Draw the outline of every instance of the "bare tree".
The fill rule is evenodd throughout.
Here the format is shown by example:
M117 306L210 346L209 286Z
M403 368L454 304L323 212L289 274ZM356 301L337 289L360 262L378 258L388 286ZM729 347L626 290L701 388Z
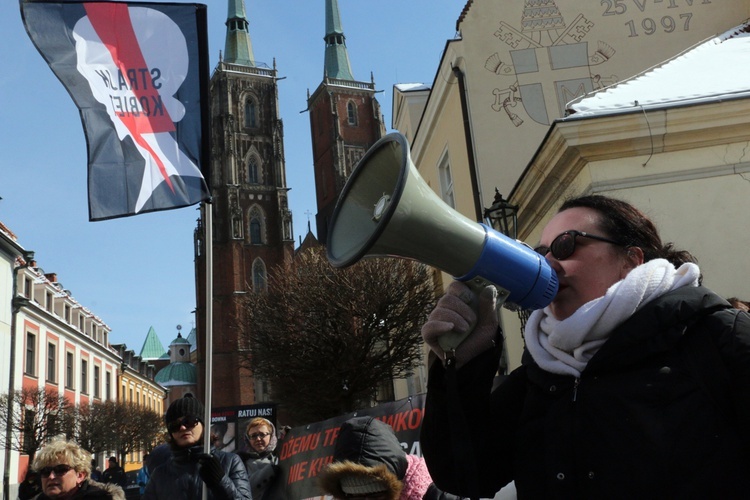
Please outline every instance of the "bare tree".
M283 406L295 425L325 419L368 405L375 399L377 387L396 377L408 376L421 361L421 326L434 305L435 296L429 268L421 264L401 259L366 259L346 269L335 269L329 263L321 247L296 256L294 262L271 272L266 293L248 293L246 308L247 325L240 325L240 340L245 361L256 377L269 382L273 399Z
M81 440L86 440L91 443L91 448L98 451L113 450L117 453L122 464L127 454L140 451L150 451L161 439L163 431L163 425L160 415L150 409L130 403L115 401L106 401L100 403L96 403L81 413L87 415L88 419L78 428L82 431Z
M9 424L11 428L11 449L29 455L29 462L33 461L35 454L43 445L54 437L61 435L70 438L74 432L75 422L73 407L66 398L55 391L44 388L23 388L12 393L0 395L0 424L4 433Z

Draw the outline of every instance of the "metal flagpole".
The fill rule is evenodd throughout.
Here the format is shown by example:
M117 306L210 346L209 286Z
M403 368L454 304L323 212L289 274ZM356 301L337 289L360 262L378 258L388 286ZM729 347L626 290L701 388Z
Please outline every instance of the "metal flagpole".
M204 240L206 269L205 273L206 285L205 307L206 313L206 321L205 330L206 334L205 351L205 365L204 428L203 432L204 444L204 452L211 453L211 432L212 380L213 350L213 235L212 223L213 211L211 202L204 202L205 225L204 230ZM208 499L208 489L204 482L203 487L203 498Z

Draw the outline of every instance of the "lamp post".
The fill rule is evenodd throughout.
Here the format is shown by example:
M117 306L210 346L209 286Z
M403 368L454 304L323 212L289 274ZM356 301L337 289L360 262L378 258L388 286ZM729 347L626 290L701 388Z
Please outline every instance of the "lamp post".
M484 210L484 216L493 229L496 229L513 240L517 240L517 225L518 205L513 205L500 194L497 188L495 188L495 196L492 205ZM523 338L526 323L530 315L530 311L504 304L503 307L516 312L521 324L521 335ZM500 365L501 370L505 370L508 365L508 352L504 347Z
M10 343L10 360L9 364L10 370L9 376L8 401L5 442L5 454L3 479L4 487L3 498L10 499L10 463L11 455L13 407L15 403L14 395L15 387L16 334L16 317L21 308L29 305L30 302L27 297L17 296L18 290L18 274L21 270L29 267L33 261L35 253L32 251L25 251L23 254L23 263L13 268L12 273L11 304Z
M515 240L517 236L517 220L518 206L512 204L501 195L496 187L495 189L495 196L492 205L484 210L484 216L491 226L505 235Z

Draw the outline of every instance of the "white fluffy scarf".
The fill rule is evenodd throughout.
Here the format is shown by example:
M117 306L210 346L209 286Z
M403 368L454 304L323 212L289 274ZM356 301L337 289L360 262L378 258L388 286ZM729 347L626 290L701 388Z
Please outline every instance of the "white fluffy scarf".
M564 320L558 321L552 316L549 307L532 312L525 329L526 347L538 365L548 372L579 377L590 359L606 341L614 329L645 304L669 291L685 286L697 286L700 273L698 266L692 263L685 263L677 269L665 259L654 259L635 268L623 279L611 286L604 295L585 304Z

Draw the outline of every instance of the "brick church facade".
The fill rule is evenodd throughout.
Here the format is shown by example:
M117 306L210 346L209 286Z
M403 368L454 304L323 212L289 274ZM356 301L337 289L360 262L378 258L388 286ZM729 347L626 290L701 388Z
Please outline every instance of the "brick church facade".
M270 270L295 256L292 217L288 204L282 121L279 112L276 68L255 61L249 32L244 0L229 0L225 49L211 79L211 174L212 204L204 204L195 234L197 303L196 322L198 349L198 395L205 399L206 290L207 286L206 244L212 242L213 331L212 404L214 408L240 406L269 401L269 387L243 367L238 337L241 329L251 327L243 318L242 296L265 290ZM318 210L316 220L318 240L325 243L328 222L346 179L368 148L385 133L374 83L356 81L352 75L336 0L326 0L326 35L324 79L308 98ZM213 211L207 219L206 206Z

